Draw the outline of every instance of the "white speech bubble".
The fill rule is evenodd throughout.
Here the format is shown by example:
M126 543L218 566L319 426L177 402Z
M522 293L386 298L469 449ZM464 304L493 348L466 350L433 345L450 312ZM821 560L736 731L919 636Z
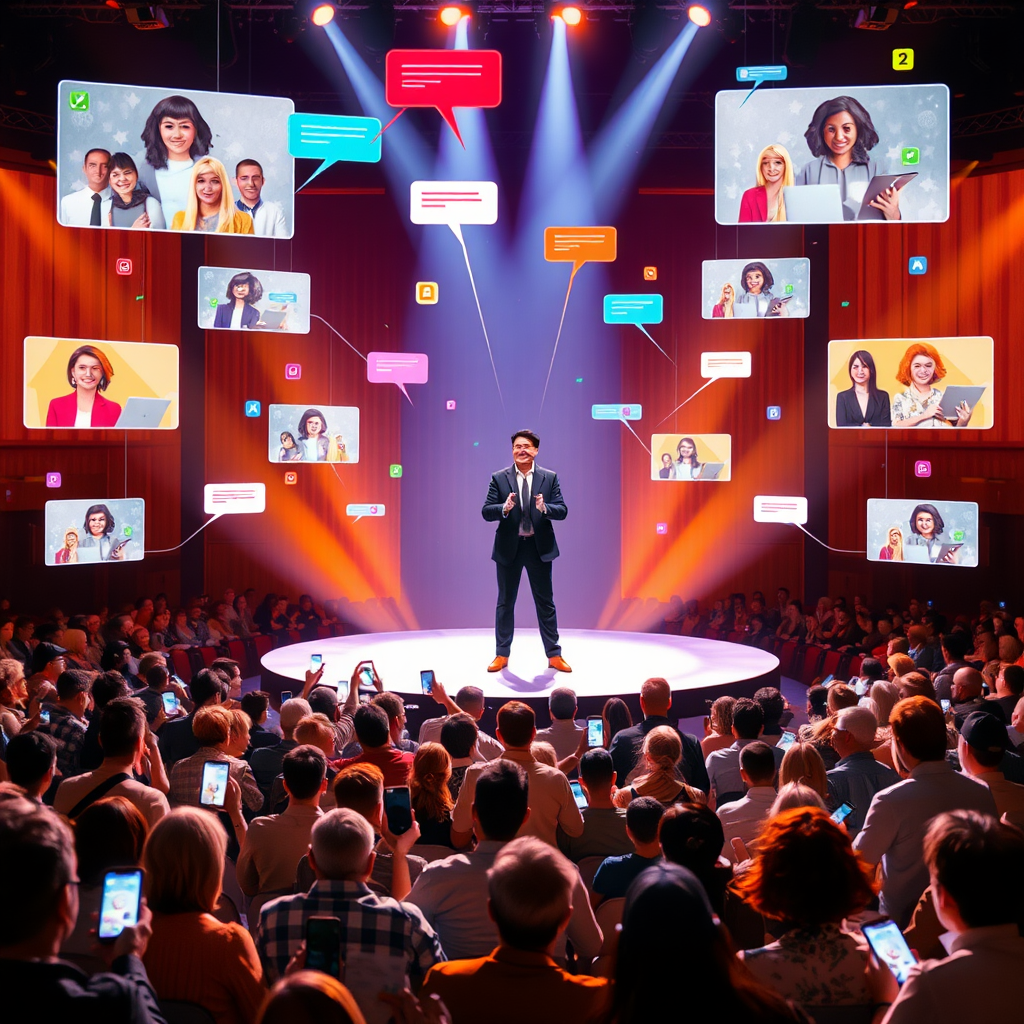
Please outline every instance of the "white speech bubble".
M412 223L424 225L441 225L470 224L487 225L496 223L498 214L498 192L496 183L488 181L421 181L412 181L410 191L410 216Z
M806 524L808 516L808 505L807 498L802 496L755 495L753 503L753 517L755 522L768 523L795 524Z
M751 374L751 352L701 352L700 373L703 378L716 378L720 377L739 378L749 378Z
M263 513L266 507L266 491L264 483L225 483L223 484L207 484L204 488L204 509L206 513L218 515L231 514Z

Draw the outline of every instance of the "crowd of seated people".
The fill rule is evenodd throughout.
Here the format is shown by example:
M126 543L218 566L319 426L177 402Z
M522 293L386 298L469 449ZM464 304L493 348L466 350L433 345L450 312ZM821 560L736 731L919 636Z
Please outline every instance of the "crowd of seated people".
M671 631L843 652L837 679L814 679L803 707L791 707L776 686L712 702L700 738L672 713L672 691L665 679L638 680L640 719L617 697L604 704L604 744L593 748L570 687L551 691L546 726L531 706L513 699L498 707L493 735L484 730L484 693L469 685L450 696L439 678L416 740L408 736L405 703L378 678L366 694L356 673L342 695L315 670L285 703L243 684L239 663L221 652L182 681L163 653L176 617L162 594L115 616L11 616L0 631L0 871L8 881L0 922L0 981L6 994L32 991L34 1018L91 1022L261 1024L281 1022L649 1022L687 1003L702 1021L873 1024L1016 1019L1021 1005L1017 973L1024 965L1024 621L984 602L976 614L948 619L916 601L878 617L858 600L820 599L811 617L781 588L774 606L736 594L701 615L697 602L679 602ZM229 591L220 602L185 602L183 627L204 644L254 636L283 615L287 630L317 630L326 623L312 601L252 603ZM94 934L107 872L141 868L144 894L137 920L104 944ZM902 985L865 937L879 920L892 920L918 958ZM205 765L226 770L222 798L209 804Z

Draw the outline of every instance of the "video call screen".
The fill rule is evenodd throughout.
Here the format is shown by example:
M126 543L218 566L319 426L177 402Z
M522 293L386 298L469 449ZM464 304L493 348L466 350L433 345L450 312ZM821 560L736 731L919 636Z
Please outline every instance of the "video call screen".
M945 222L949 215L949 88L941 84L893 86L845 86L793 89L760 87L751 94L749 90L726 90L716 94L715 163L715 213L718 223Z
M807 258L784 258L748 260L707 260L702 263L702 305L701 314L704 319L759 318L806 318L809 314L809 284L810 262Z
M971 502L943 501L922 501L903 499L869 499L867 503L867 556L869 560L976 567L978 563L978 504Z
M670 481L723 482L731 480L731 434L677 434L654 434L651 439L652 462L651 467L651 479L657 481Z
M994 425L993 340L989 337L963 337L955 338L830 340L828 350L828 421L831 428L866 427L902 429L989 429Z
M198 326L204 329L249 330L308 335L310 328L310 275L303 273L203 266L198 271Z
M288 152L287 117L295 111L292 99L64 80L58 89L57 185L58 220L63 226L163 230L199 230L289 238L294 231L294 161ZM253 213L238 208L239 200Z
M288 405L270 405L268 416L269 429L268 448L268 460L273 463L355 463L359 461L359 409L355 407Z
M145 501L139 498L107 499L96 500L59 500L45 502L44 520L46 565L54 566L142 560L145 554Z
M179 354L175 345L38 337L26 337L24 341L24 378L23 423L29 429L174 429L178 428Z

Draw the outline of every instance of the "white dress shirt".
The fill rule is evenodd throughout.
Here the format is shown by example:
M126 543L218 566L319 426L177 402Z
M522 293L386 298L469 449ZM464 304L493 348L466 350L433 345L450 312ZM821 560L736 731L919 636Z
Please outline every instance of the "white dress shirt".
M505 749L497 740L484 732L479 731L473 760L482 762L492 760L499 757ZM444 725L452 716L446 715L425 720L420 727L418 742L422 745L427 742L433 742L440 743L441 732Z
M575 753L580 740L580 733L586 730L587 726L586 721L564 720L553 720L552 725L537 732L536 740L540 742L546 742L552 745L559 761Z
M735 864L739 861L732 848L732 838L740 838L747 847L760 833L761 826L766 819L777 794L773 786L756 786L749 789L742 799L728 803L718 808L716 812L722 823L725 837L722 854Z
M92 197L98 194L101 200L101 212L104 205L110 199L111 189L107 187L97 193L87 187L62 197L60 203L60 213L59 220L62 225L81 227L90 225L94 205ZM101 227L105 224L101 214Z
M234 205L239 211L249 213L253 220L254 226L254 235L268 237L290 237L281 205L275 202L270 202L260 199L255 208L249 206L240 198Z

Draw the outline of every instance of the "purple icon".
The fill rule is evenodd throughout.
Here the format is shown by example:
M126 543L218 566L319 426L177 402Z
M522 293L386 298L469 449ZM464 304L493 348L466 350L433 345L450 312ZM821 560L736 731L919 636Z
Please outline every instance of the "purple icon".
M665 535L668 531L668 523L656 523L656 533L660 535Z
M61 474L58 472L48 472L46 475L46 486L49 488L61 488Z
M625 405L622 409L622 416L628 418L631 413L631 407Z
M301 379L301 364L295 363L290 363L285 365L285 375L287 380L296 380Z
M446 410L450 411L454 411L456 408L456 400L446 400Z
M931 463L927 460L915 460L914 472L916 477L921 478L931 477Z

